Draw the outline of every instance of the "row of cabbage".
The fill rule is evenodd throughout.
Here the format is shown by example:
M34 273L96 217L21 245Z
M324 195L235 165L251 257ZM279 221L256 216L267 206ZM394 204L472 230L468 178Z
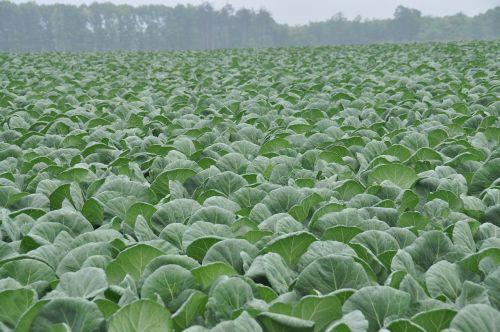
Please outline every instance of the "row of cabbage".
M0 327L6 331L250 331L495 331L500 325L500 83L498 75L499 42L471 43L302 49L222 51L207 53L0 55L0 215Z

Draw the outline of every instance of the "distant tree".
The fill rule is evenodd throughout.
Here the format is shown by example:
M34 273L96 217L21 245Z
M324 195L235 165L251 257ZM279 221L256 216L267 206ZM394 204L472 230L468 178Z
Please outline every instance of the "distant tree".
M419 33L421 21L421 12L415 9L412 9L401 6L398 6L395 11L394 15L394 19L392 23L392 32L395 41L409 41L414 40L418 33Z
M220 9L215 9L208 3L199 6L179 5L172 7L153 5L135 7L108 3L94 3L88 6L56 5L38 5L32 2L17 4L0 0L0 51L97 51L120 50L189 50L244 47L270 47L274 46L354 44L435 40L482 39L500 38L500 6L472 18L461 14L444 17L434 17L422 16L418 10L400 6L396 8L393 19L366 20L359 16L350 21L341 13L334 14L329 20L300 26L290 26L276 23L269 12L263 10L235 9L228 5Z

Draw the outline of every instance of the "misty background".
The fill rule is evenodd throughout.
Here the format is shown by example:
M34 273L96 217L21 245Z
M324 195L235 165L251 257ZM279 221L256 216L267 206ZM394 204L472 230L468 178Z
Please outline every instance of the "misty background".
M444 41L500 38L500 11L499 0L389 0L383 1L361 0L254 0L250 1L232 0L232 5L227 5L227 0L214 0L209 3L193 0L116 0L112 3L96 3L85 0L66 0L64 4L57 4L55 0L40 0L36 3L17 0L13 2L0 0L0 51L98 51L121 50L193 50L227 48L258 47L308 46L397 42Z
M269 11L276 22L281 24L298 25L327 20L340 11L346 18L353 19L358 16L371 19L391 18L397 5L419 10L423 15L432 16L447 16L462 13L469 16L473 16L484 12L500 4L500 0L207 0L110 0L113 4L137 6L154 4L174 7L179 4L186 5L201 5L208 2L216 9L220 9L230 3L235 10L243 8L256 10L263 9ZM90 4L94 2L107 2L102 0L37 0L37 4L47 4L62 3L75 5ZM13 0L14 3L28 2L28 0Z

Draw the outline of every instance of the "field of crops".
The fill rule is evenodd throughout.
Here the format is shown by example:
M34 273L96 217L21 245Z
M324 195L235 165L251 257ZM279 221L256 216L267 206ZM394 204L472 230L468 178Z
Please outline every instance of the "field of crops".
M500 41L487 42L171 53L0 54L0 331L142 331L238 332L279 331L400 331L497 332L500 327Z

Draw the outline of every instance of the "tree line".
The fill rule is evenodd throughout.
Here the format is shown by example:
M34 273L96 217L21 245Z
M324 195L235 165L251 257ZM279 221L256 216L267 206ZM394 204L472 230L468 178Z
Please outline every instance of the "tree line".
M484 39L500 39L500 6L473 17L460 14L443 17L423 16L418 10L399 6L391 19L364 20L359 17L349 21L340 12L328 20L300 26L292 26L276 23L268 11L262 10L234 9L229 5L217 10L208 4L170 7L161 5L150 5L137 7L107 3L96 3L78 6L58 4L50 5L38 5L33 2L18 4L0 0L0 51L89 51L134 50L148 51L159 50L190 50L253 47L309 46L347 44Z

